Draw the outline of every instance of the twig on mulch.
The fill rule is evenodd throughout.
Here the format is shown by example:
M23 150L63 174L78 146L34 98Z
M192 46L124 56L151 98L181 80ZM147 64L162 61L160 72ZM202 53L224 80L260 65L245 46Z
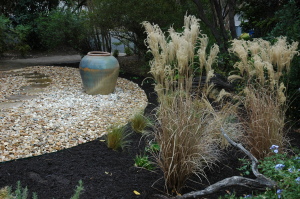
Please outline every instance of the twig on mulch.
M187 199L196 198L212 194L220 190L221 189L232 186L240 186L245 187L250 189L261 190L266 190L266 188L270 188L272 189L276 188L276 182L266 177L260 173L258 171L258 160L247 150L240 144L235 142L229 138L229 136L225 133L223 129L221 129L221 131L226 140L232 145L240 149L241 150L251 159L252 163L252 171L253 173L256 177L256 179L252 179L244 177L239 176L235 176L227 178L209 186L206 189L198 191L194 191L183 195L181 196L171 197L174 199ZM161 195L155 195L156 198L166 199L170 199L168 197Z

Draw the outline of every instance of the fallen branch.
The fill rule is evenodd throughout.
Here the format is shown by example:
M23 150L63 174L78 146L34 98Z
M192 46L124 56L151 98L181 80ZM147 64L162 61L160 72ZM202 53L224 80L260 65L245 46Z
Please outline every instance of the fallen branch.
M237 143L230 139L228 135L225 133L223 129L221 129L221 131L226 140L232 145L240 149L241 150L251 159L252 163L252 171L253 173L256 177L256 179L253 179L239 176L235 176L227 178L209 186L206 189L198 191L194 191L180 196L172 197L175 199L187 199L196 198L212 194L220 190L221 189L232 186L238 186L245 187L251 189L262 190L266 190L266 188L269 188L274 189L276 186L276 182L266 177L260 173L258 171L258 160L247 150L240 144ZM155 195L156 198L167 199L168 197L161 195Z

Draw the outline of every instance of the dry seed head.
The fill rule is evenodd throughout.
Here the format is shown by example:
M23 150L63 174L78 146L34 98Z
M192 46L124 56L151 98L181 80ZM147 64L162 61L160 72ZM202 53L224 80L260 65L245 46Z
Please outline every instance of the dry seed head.
M253 59L254 61L254 66L257 77L259 79L259 83L262 85L264 85L265 81L265 77L264 72L265 64L258 55L254 55Z
M208 87L202 92L206 95L204 96L209 96L209 95L212 91L213 90L215 85L212 83L208 85Z
M180 75L184 74L187 69L189 66L190 56L189 58L191 52L190 51L190 43L188 41L181 39L179 41L179 49L178 49L176 54L178 66L179 68L179 73Z
M230 75L228 78L229 83L230 82L234 82L235 80L239 80L244 78L238 75Z
M212 65L216 60L218 52L219 54L219 49L218 45L214 44L211 48L210 53L206 62L206 72L211 70L212 69Z
M231 95L231 93L226 92L223 88L219 93L218 97L217 97L216 101L219 102L225 97L230 97Z
M280 104L284 104L286 100L285 93L286 88L283 83L281 83L279 88L277 90L278 99L280 103Z
M194 47L195 45L198 37L200 33L200 31L199 26L200 28L199 22L200 20L193 16L189 15L184 17L184 36L185 40L190 42Z
M234 39L232 44L232 48L229 49L229 51L234 53L240 58L243 63L243 64L247 65L248 51L247 46L248 46L246 41L242 40L240 40ZM243 72L243 68L240 68L241 72Z
M214 70L210 70L207 72L206 83L209 83L210 79L215 76L214 74Z
M252 45L251 44L250 46L248 41L247 43L249 46L249 50L250 50L252 54L258 54L259 53L261 48L260 49L260 45L259 42L253 42Z
M205 35L203 35L200 39L200 48L199 48L197 53L199 57L200 66L200 70L202 70L206 63L206 48L208 44L208 37Z
M284 37L280 36L282 37L276 38L278 39L276 43L270 48L270 53L271 61L272 65L277 67L277 71L280 72L281 72L286 69L289 73L290 68L290 64L292 60L295 55L299 55L299 53L297 50L298 46L298 42L292 42L292 44L288 44L287 39L288 38Z

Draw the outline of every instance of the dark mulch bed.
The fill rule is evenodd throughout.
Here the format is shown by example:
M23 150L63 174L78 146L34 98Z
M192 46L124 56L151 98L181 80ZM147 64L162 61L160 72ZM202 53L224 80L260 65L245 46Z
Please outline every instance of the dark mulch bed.
M83 180L84 192L80 198L84 199L122 199L145 198L153 198L152 194L165 194L162 177L162 172L158 169L154 171L150 171L143 169L134 167L134 157L138 154L143 154L145 145L140 134L133 134L130 139L132 140L131 147L126 151L122 152L110 150L104 142L99 141L100 139L71 148L54 153L47 154L40 156L0 163L0 187L9 186L15 187L16 182L20 180L23 186L27 186L30 192L36 192L40 199L50 199L54 198L58 199L69 198L71 197L79 180ZM188 187L183 190L183 192L202 189L211 184L230 176L240 175L240 171L236 170L240 165L237 157L242 158L243 154L234 149L229 149L224 152L223 157L213 171L208 170L207 175L209 182L203 178L202 183L188 182ZM135 75L121 73L120 76L131 80L139 84L146 91L150 103L146 109L145 114L150 115L156 105L156 98L151 81L145 82L141 85L143 78ZM214 195L207 196L206 198L215 198L228 192L236 192L241 195L247 193L251 193L251 191L235 187L226 190L222 190ZM295 132L289 135L293 138L292 145L299 148L300 134ZM138 196L134 194L134 190L138 191L141 195Z

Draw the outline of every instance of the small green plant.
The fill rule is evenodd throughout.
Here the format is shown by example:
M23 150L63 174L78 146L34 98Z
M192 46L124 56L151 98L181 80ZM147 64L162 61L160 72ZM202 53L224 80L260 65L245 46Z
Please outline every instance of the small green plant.
M9 187L7 186L0 189L0 199L27 199L28 197L28 187L22 188L20 180L19 182L18 180L16 189L13 193L11 187ZM79 182L79 184L76 188L75 193L71 198L72 199L79 199L80 195L83 191L84 189L83 184L81 179ZM37 193L33 192L32 197L32 199L38 199Z
M16 189L13 193L11 187L9 187L7 186L0 189L0 198L3 199L27 199L28 197L28 187L22 188L20 180L19 182L18 180ZM35 193L34 192L32 198L35 199L37 199L37 194Z
M122 149L123 150L127 147L129 146L130 142L128 139L128 136L131 134L127 132L125 126L119 127L121 126L115 125L113 125L110 129L109 127L108 133L106 137L106 140L108 148L110 148L114 150Z
M239 160L242 164L242 166L236 169L242 172L241 174L242 176L246 176L250 175L251 165L250 161L246 159L239 159Z
M156 153L160 151L160 147L158 143L156 142L150 142L148 147L145 148L146 152L152 153Z
M148 156L146 155L136 155L135 160L134 158L135 164L136 167L140 167L144 168L148 170L152 170L156 168L155 167L151 161L150 161Z
M75 194L70 198L73 199L79 199L80 195L80 193L81 195L84 189L82 180L81 179L78 183L80 184L77 186L76 185Z
M139 113L135 114L131 119L131 121L130 119L132 129L136 132L141 133L145 132L145 129L150 126L151 126L151 123L148 118L146 118L143 114Z
M117 58L119 55L119 50L115 49L113 53L113 56Z

